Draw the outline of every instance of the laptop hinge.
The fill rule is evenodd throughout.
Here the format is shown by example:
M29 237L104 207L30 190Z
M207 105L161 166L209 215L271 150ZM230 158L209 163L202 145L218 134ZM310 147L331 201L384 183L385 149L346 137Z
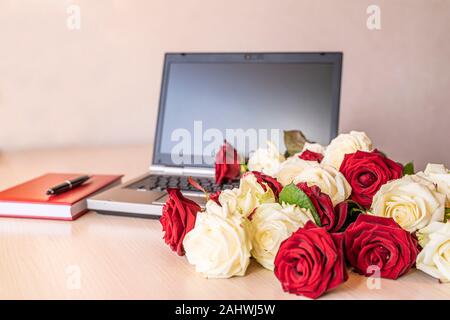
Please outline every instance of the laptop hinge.
M173 167L157 165L152 165L150 168L150 172L154 173L172 175L182 175L183 173L183 168L181 167Z
M213 177L214 175L214 169L212 168L189 167L175 167L156 165L151 165L150 170L150 172L160 174L167 175L171 175L194 176L198 176Z
M214 177L215 172L213 168L209 168L191 167L184 167L183 170L183 175L211 177Z

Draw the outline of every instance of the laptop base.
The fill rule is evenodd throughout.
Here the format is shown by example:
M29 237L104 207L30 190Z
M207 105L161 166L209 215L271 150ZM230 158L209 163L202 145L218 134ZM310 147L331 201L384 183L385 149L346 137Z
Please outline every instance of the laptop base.
M144 218L157 219L162 215L162 209L167 199L167 193L162 190L141 190L130 187L154 174L147 173L117 187L111 189L87 199L87 206L89 210L104 214L122 216L127 216ZM196 202L201 206L204 206L206 202L203 193L190 191L183 191L184 196Z

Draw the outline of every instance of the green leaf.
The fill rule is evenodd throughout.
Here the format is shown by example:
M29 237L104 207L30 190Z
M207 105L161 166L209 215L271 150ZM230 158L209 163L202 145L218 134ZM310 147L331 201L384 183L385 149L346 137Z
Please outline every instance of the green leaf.
M403 174L406 175L413 175L414 173L414 164L412 161L410 162L405 165L404 164L403 170Z
M282 188L284 189L280 192L279 199L280 203L294 204L302 208L309 210L312 214L314 221L316 225L321 226L320 218L312 202L308 196L300 189L292 183Z
M291 130L287 131L284 131L284 141L286 149L286 153L290 156L302 151L305 142L309 142L308 140L303 133L299 130Z
M445 208L444 222L450 221L450 208Z

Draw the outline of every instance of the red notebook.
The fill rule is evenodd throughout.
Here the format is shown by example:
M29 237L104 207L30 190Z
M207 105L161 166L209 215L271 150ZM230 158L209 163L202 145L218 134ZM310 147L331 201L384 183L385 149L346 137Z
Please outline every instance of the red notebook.
M86 182L82 185L59 195L47 196L46 192L48 188L70 179L73 179L83 174L49 173L0 192L0 216L30 218L69 220L74 220L87 211L87 203L86 198L94 194L105 190L119 184L123 175L94 175Z

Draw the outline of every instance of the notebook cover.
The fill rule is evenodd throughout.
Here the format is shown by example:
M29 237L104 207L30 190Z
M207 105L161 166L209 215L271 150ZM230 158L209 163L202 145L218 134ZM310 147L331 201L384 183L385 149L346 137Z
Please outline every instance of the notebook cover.
M119 179L121 179L122 175L92 175L91 179L86 182L82 185L59 195L47 196L46 192L49 188L65 181L65 180L72 179L85 174L53 173L49 173L10 188L0 192L0 202L14 202L35 203L44 204L67 205L71 205L89 196Z

